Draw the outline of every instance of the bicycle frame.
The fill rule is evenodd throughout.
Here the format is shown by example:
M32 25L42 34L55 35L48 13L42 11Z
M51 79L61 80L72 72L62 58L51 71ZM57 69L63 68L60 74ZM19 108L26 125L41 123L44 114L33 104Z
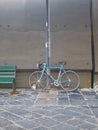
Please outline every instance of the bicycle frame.
M55 85L58 86L61 84L60 77L62 72L64 72L64 70L63 65L59 66L46 66L45 64L42 70L42 73L39 80L38 79L39 83L42 78L44 73L48 75ZM50 69L58 69L59 71L57 79L56 79L51 75L50 74L48 70Z

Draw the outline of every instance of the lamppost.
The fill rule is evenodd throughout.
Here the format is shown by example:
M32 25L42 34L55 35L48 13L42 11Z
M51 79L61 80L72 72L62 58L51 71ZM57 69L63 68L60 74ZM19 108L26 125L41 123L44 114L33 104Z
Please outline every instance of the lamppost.
M49 0L46 0L46 41L45 45L46 49L46 63L48 67L50 64L50 56L51 58L50 53L50 5ZM50 84L49 79L47 76L47 80L46 83L47 81L47 86L45 87L50 88ZM50 70L48 69L49 74L50 72Z

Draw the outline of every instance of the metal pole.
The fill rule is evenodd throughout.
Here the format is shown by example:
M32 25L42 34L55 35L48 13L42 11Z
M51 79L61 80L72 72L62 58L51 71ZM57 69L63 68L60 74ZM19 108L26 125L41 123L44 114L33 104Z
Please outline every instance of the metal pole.
M92 65L91 78L91 87L92 89L94 84L94 80L95 66L95 60L94 47L94 36L93 23L93 5L92 0L90 0L90 22L91 36L91 47L92 51L91 49L92 53Z
M50 65L50 7L49 0L46 0L46 61L47 65Z
M46 45L45 43L46 49L46 63L49 67L50 63L50 5L49 0L46 0ZM49 78L47 78L47 87L49 88L50 87ZM50 70L47 71L50 73Z

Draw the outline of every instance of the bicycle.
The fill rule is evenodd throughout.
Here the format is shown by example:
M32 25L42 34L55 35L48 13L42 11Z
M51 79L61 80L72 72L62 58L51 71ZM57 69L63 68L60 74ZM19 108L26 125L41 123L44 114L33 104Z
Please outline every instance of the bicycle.
M71 70L65 70L64 67L65 63L66 65L66 61L63 61L59 62L60 66L47 66L47 64L46 63L38 64L38 68L40 69L32 73L29 77L29 84L30 86L33 90L40 89L38 90L47 88L47 79L49 79L49 83L51 84L55 84L53 85L57 87L61 86L62 89L66 91L73 91L77 89L78 89L78 88L80 84L80 80L79 76L75 71ZM51 69L55 69L59 70L58 74L57 79L54 78L49 71L51 71Z

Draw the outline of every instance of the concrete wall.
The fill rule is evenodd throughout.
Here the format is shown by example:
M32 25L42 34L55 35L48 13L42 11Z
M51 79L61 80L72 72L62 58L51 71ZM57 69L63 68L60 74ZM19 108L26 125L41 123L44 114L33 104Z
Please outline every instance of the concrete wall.
M95 49L94 47L95 52L94 50L95 54L95 72L98 72L98 7L97 9L98 5L97 7L98 3L98 0L94 0L93 5L93 16L94 30L94 45Z
M37 63L41 60L45 60L45 42L46 38L45 29L45 0L40 1L36 0L13 0L15 1L9 0L0 1L0 56L0 63L13 63L17 64L18 68L21 69L26 69L35 68ZM51 63L55 65L58 61L66 59L68 63L67 66L68 68L79 69L83 70L86 69L90 70L92 68L91 59L91 51L90 32L90 28L89 7L89 0L65 0L54 0L50 0L50 7L51 13L50 11L51 27Z

